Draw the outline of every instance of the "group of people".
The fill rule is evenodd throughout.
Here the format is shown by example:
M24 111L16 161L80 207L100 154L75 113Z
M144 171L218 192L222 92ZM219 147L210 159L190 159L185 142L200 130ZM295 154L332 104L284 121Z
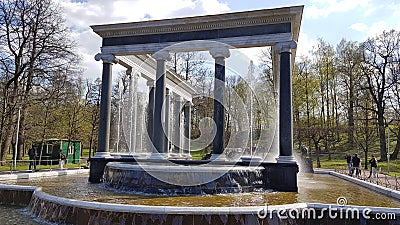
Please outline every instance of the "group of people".
M358 157L358 154L354 154L352 157L350 154L346 154L346 159L348 167L349 175L353 177L354 171L356 176L362 175L361 174L361 164L362 160ZM373 174L373 177L377 177L377 173L376 170L378 166L378 162L373 154L372 156L371 154L371 159L369 160L370 168L370 173L368 178L370 178Z

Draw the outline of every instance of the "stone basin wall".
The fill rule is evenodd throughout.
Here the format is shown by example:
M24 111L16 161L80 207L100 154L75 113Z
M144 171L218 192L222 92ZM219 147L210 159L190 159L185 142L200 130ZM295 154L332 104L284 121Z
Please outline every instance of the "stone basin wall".
M11 185L0 185L0 204L9 205L26 206L29 204L33 194L33 192L37 189L39 188L35 187L23 186Z
M341 218L339 213L334 219L329 217L328 212L323 210L330 208L335 208L340 209L344 212L356 209L361 212L367 207L355 207L351 208L347 206L343 207L336 205L302 203L286 205L265 207L261 206L247 207L178 207L156 206L125 205L100 203L66 199L48 195L38 190L33 194L31 203L29 205L29 212L43 220L59 224L96 225L112 225L116 224L121 225L209 225L255 225L259 224L268 225L308 225L321 224L340 225L344 224L355 225L391 225L400 224L400 209L374 208L369 208L369 216L373 217L377 214L381 213L392 213L396 218L382 220L366 219L361 215L357 218L347 219ZM296 212L306 211L311 209L315 211L315 216L307 217L300 216L296 218L291 218L290 215L296 215ZM288 217L281 219L279 215ZM262 214L266 211L272 214ZM323 214L322 218L317 217Z
M255 225L259 224L268 225L319 225L323 224L338 225L346 224L351 225L400 225L400 208L389 208L354 206L345 206L310 203L302 203L274 206L230 207L179 207L157 206L127 205L90 202L63 198L49 195L41 191L42 188L11 185L0 185L0 203L6 205L28 205L28 210L33 216L45 221L57 224L100 225L189 225ZM340 215L351 214L356 211L360 213L352 218ZM331 218L327 209L332 209L336 218ZM377 219L377 215L386 215L386 219ZM367 212L370 218L365 218L362 212ZM301 212L306 212L304 217Z

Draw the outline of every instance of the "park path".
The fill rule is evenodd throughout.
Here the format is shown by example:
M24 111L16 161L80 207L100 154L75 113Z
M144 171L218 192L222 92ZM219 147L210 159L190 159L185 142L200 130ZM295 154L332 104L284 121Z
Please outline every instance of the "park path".
M372 176L368 179L370 172L369 170L362 170L360 175L356 176L354 173L352 177L361 180L378 185L384 187L392 189L398 191L400 191L400 177L394 176L390 176L386 174L382 173L377 173L377 177ZM331 170L323 169L316 169L316 171L332 171L349 176L350 176L347 169L329 169Z

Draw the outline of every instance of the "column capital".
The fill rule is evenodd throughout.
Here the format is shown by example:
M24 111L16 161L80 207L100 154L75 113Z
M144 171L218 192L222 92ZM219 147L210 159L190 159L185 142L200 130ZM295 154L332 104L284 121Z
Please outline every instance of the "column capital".
M151 88L155 87L155 81L151 80L149 80L147 81L147 85L150 89Z
M291 49L296 49L297 47L297 43L294 41L289 41L287 42L279 42L273 47L275 47L275 51L277 51L279 53L285 52L289 52L290 54Z
M170 61L172 58L169 52L164 50L160 50L162 51L154 52L156 53L152 54L152 58L156 59L154 60L159 60Z
M98 61L102 60L105 63L118 63L119 60L112 54L107 54L99 53L95 55L95 60Z
M230 51L228 47L218 46L220 47L217 47L210 49L209 54L210 52L210 54L214 59L219 57L228 58L230 57Z
M132 68L127 68L126 73L126 75L131 75L132 73Z
M191 107L193 105L191 101L186 101L184 104L185 107Z

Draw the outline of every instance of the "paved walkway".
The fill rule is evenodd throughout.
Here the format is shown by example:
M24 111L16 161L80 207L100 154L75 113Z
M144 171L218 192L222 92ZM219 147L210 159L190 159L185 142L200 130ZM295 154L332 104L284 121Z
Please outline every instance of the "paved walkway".
M75 169L71 168L73 169L50 169L52 170L46 169L40 170L35 172L27 170L23 171L15 171L9 172L11 171L4 172L0 172L0 181L4 180L21 179L25 179L43 177L47 177L58 176L76 174L89 173L89 169L78 169L80 168Z
M395 176L391 176L384 174L380 173L382 174L377 173L377 177L375 177L371 176L369 179L369 174L370 174L369 170L361 170L361 175L357 176L353 175L352 177L358 179L371 183L379 185L388 188L398 191L400 190L400 178L399 178ZM348 170L338 169L335 170L335 172L349 176L348 174Z
M400 200L400 191L396 190L396 188L399 189L398 180L400 180L395 177L391 177L383 174L379 174L377 178L368 178L369 174L369 171L364 171L361 175L357 177L348 175L348 170L320 169L316 169L313 171L317 174L329 174L351 182L375 191L390 197L396 198L396 199Z

